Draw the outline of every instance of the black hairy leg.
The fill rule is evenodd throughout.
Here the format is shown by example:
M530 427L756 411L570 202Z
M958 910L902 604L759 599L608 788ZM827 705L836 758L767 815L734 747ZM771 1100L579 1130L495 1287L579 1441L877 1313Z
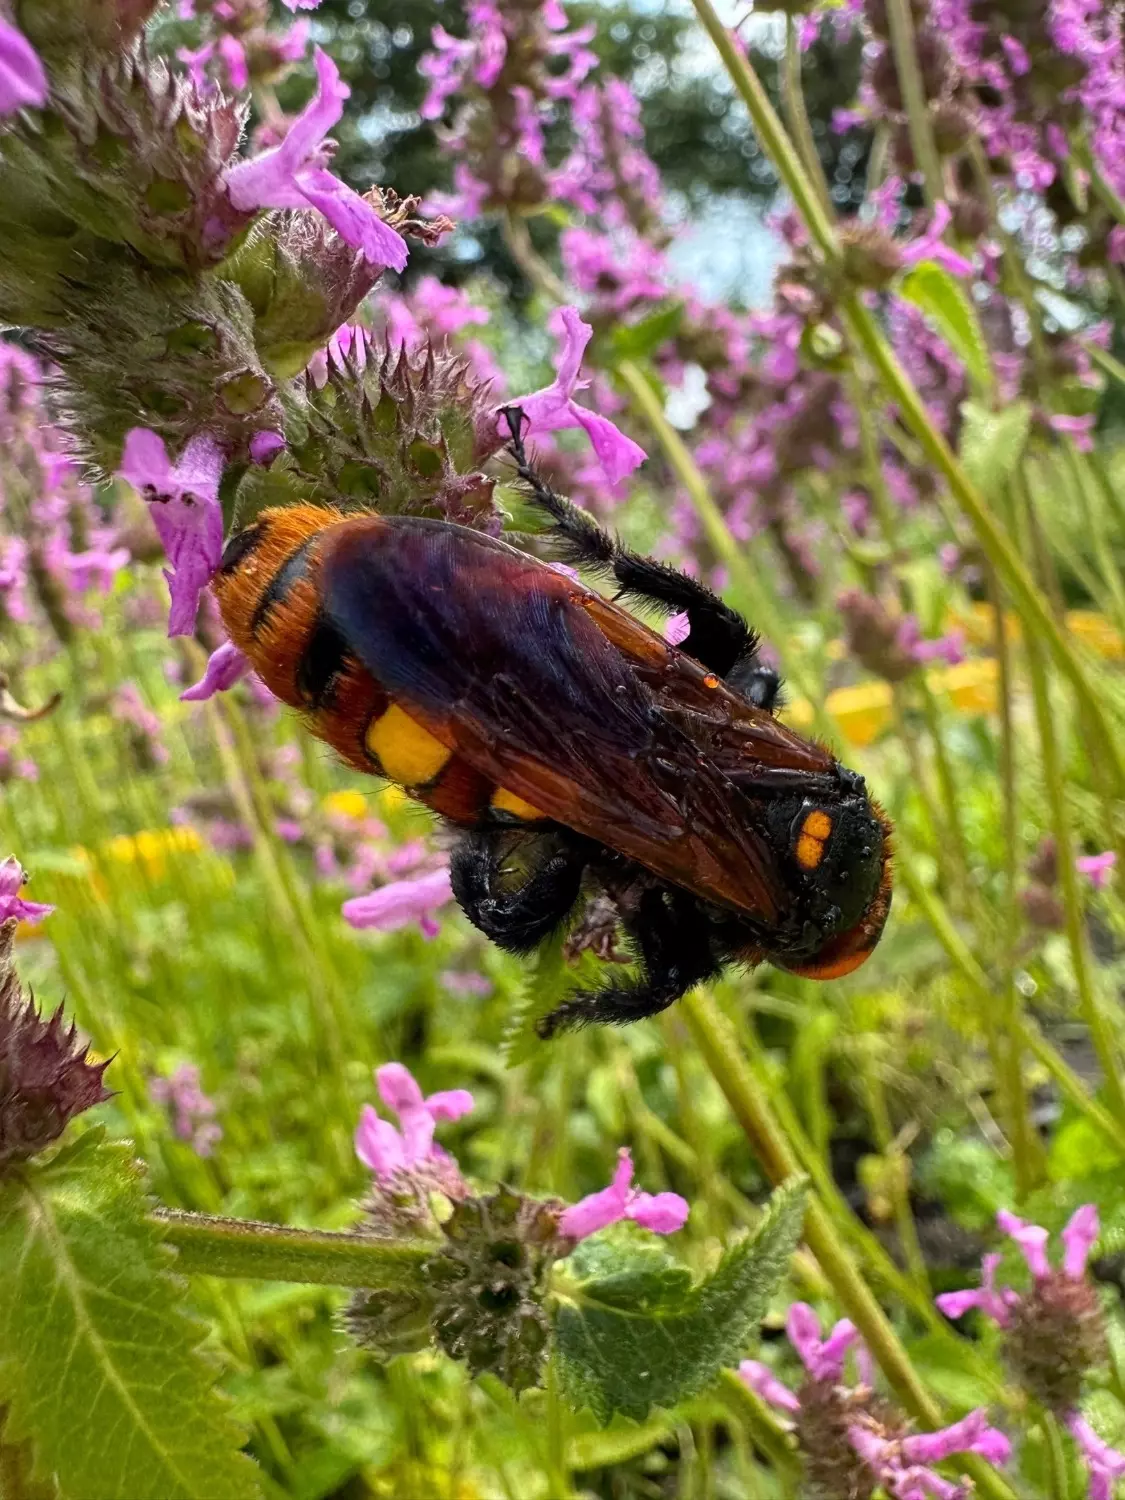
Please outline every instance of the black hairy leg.
M719 973L720 964L712 949L706 903L676 887L660 883L643 891L636 912L624 918L625 929L639 950L641 974L631 979L612 980L599 990L575 993L538 1022L537 1031L545 1040L563 1030L594 1024L627 1024L660 1013L697 984Z
M564 923L577 902L588 853L585 840L562 829L547 832L503 827L477 830L465 834L451 853L450 872L453 895L471 922L498 946L513 953L526 953L535 948Z
M748 696L755 705L771 710L777 700L780 683L776 673L758 662L758 638L745 619L703 584L671 566L629 550L585 512L552 490L530 465L523 442L524 414L518 406L502 408L511 436L509 449L519 474L530 489L532 502L550 518L561 542L560 561L612 576L620 586L619 597L648 601L672 612L686 612L690 629L679 648Z

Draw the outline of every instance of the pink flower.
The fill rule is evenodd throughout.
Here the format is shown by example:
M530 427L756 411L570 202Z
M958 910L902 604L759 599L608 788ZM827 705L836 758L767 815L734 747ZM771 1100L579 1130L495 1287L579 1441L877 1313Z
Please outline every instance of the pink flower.
M788 1412L796 1412L800 1410L800 1402L796 1395L763 1363L753 1360L745 1360L740 1363L738 1373L743 1382L762 1399L777 1409Z
M36 51L21 32L0 18L0 115L11 114L28 107L40 108L46 105L49 91L44 69Z
M206 67L214 55L216 45L213 41L205 43L197 49L180 48L177 53L177 58L188 70L189 77L197 90L205 93L208 83Z
M973 1412L957 1423L935 1432L901 1437L889 1436L879 1431L873 1417L848 1427L848 1440L855 1451L876 1474L881 1485L894 1500L924 1500L928 1495L940 1500L960 1500L968 1494L968 1487L951 1484L928 1466L959 1453L978 1453L993 1463L1005 1463L1010 1455L1010 1443L1002 1433L988 1424L986 1413L982 1409Z
M560 310L563 334L556 379L553 385L506 404L522 409L527 419L531 435L581 427L586 431L608 481L613 485L622 480L646 459L645 452L606 418L578 404L574 399L574 393L587 387L590 382L579 380L579 372L583 353L593 333L592 327L582 321L576 307L568 306ZM500 417L501 431L506 432L504 418Z
M1060 1234L1064 1247L1063 1272L1069 1279L1077 1281L1084 1277L1089 1256L1100 1234L1100 1223L1097 1208L1092 1204L1086 1204L1077 1209Z
M1087 876L1096 889L1104 889L1109 885L1112 872L1116 866L1117 857L1115 851L1105 851L1099 854L1076 857L1075 867L1078 872Z
M32 924L38 923L55 909L52 905L25 901L20 896L20 890L28 878L16 858L11 856L0 863L0 924L11 920L22 921Z
M219 692L228 690L250 670L250 664L244 653L228 641L216 649L209 657L203 677L180 694L180 700L190 702L206 701Z
M629 1148L622 1148L618 1154L618 1165L610 1186L584 1198L564 1211L559 1220L560 1233L570 1239L579 1240L623 1219L630 1219L642 1227L661 1234L670 1234L681 1229L689 1213L689 1205L679 1195L668 1192L652 1195L632 1189L633 1165Z
M313 10L317 8L322 0L282 0L282 2L290 11L301 10Z
M956 630L934 639L917 638L906 647L914 660L923 663L940 660L952 666L958 664L966 659L966 637L962 630Z
M1067 1419L1067 1426L1078 1445L1090 1479L1089 1500L1113 1500L1117 1480L1125 1476L1125 1455L1104 1442L1078 1413L1074 1413Z
M242 44L238 39L229 33L224 33L219 39L217 44L219 54L225 66L231 88L238 93L249 87L250 77L246 54Z
M826 1340L821 1340L819 1317L808 1304L798 1302L790 1306L786 1329L789 1340L812 1379L839 1381L843 1375L845 1354L858 1338L857 1330L851 1320L843 1319L835 1324Z
M973 263L943 243L942 238L951 221L952 215L948 205L942 200L935 204L929 228L921 235L901 246L901 258L903 266L912 266L924 261L933 261L955 277L971 277L974 273Z
M286 445L283 434L268 430L260 430L252 436L249 445L249 452L252 462L259 465L268 465Z
M1056 414L1047 416L1047 423L1053 431L1069 436L1073 439L1076 448L1080 451L1091 451L1093 447L1093 430L1096 424L1096 415L1092 413L1081 415Z
M996 1289L993 1278L1002 1256L990 1253L982 1261L982 1283L979 1289L940 1294L935 1299L936 1306L949 1318L959 1318L972 1307L978 1308L1003 1328L1011 1323L1010 1310L1022 1302L1021 1296L1010 1288ZM1059 1235L1064 1248L1062 1274L1070 1280L1079 1281L1084 1277L1088 1258L1101 1230L1096 1205L1086 1204L1077 1209ZM1027 1223L1005 1209L997 1213L997 1225L1014 1239L1021 1250L1033 1277L1038 1283L1053 1275L1046 1251L1049 1235L1045 1228Z
M394 882L384 886L365 896L352 899L343 904L342 913L348 924L357 929L374 928L380 931L394 931L416 920L427 937L433 937L438 929L432 913L453 899L448 867L419 878Z
M400 1171L410 1170L430 1159L446 1160L446 1154L434 1144L435 1126L440 1121L454 1121L473 1109L473 1095L465 1089L442 1091L424 1098L415 1079L401 1063L390 1063L379 1068L375 1075L382 1104L399 1115L400 1129L381 1118L371 1106L364 1106L355 1137L355 1149L360 1160L385 1182Z
M350 89L340 81L338 68L322 49L316 48L315 59L319 85L315 97L293 123L281 144L229 169L225 178L232 205L244 212L262 208L317 208L346 243L361 251L368 261L402 271L409 255L405 240L382 220L371 205L327 170L331 149L324 138L341 117Z
M150 512L173 571L164 570L172 594L168 631L169 636L189 634L194 630L200 595L219 565L222 551L223 521L217 493L223 466L223 451L210 435L198 434L190 440L177 462L172 465L162 438L148 428L132 428L127 435L119 473L150 503Z
M1010 1322L1009 1309L1019 1303L1019 1295L1009 1288L997 1290L995 1286L995 1272L1002 1258L998 1253L984 1256L982 1263L982 1284L980 1288L940 1294L935 1299L935 1304L941 1312L951 1319L959 1318L972 1308L977 1307L1000 1326L1005 1328Z

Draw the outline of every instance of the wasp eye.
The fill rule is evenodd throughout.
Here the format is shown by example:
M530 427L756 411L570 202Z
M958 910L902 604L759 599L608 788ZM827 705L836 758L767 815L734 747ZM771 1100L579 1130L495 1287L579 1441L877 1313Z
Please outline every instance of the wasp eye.
M824 857L824 844L833 829L833 821L830 815L822 809L815 809L807 814L800 826L796 837L795 852L797 860L802 869L809 871L815 870Z

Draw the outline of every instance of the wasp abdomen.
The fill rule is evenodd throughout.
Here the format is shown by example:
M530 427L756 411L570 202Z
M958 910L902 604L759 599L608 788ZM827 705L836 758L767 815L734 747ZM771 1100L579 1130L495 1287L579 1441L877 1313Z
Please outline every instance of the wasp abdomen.
M492 783L405 713L354 654L345 635L322 613L319 577L322 534L345 520L338 512L322 507L301 506L263 513L254 525L232 537L213 585L228 633L272 692L290 706L304 712L311 733L328 744L353 768L398 782L439 813L462 825L475 825L493 811L526 821L543 817L538 810Z

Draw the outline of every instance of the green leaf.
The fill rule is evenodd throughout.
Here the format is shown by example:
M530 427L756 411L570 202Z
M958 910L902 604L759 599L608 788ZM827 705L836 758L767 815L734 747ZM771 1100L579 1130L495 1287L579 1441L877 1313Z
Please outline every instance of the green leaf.
M0 1189L0 1401L8 1405L4 1441L30 1444L36 1477L54 1474L63 1500L249 1500L260 1493L254 1467L239 1451L239 1433L212 1384L213 1374L196 1348L201 1331L179 1306L183 1284L166 1273L171 1258L149 1220L141 1173L126 1144L104 1142L95 1129L44 1166L30 1166Z
M684 310L682 302L669 302L635 324L618 326L613 329L608 342L609 362L614 363L623 359L644 360L678 332Z
M556 1320L557 1362L562 1391L575 1408L588 1406L603 1425L617 1414L642 1422L652 1406L668 1408L699 1393L713 1381L724 1366L735 1365L757 1339L758 1325L785 1273L801 1233L807 1197L806 1183L798 1180L775 1193L757 1231L729 1249L714 1272L696 1285L661 1245L598 1238L580 1246L568 1264L577 1282L571 1297L560 1303Z
M987 499L992 500L1000 496L1020 461L1029 436L1032 406L1026 401L1015 401L1000 411L993 411L976 401L967 401L960 406L963 423L960 445L960 458L965 471Z
M932 261L924 261L911 270L897 286L898 295L916 306L933 321L941 335L964 365L971 382L979 390L987 390L992 383L988 346L972 303L961 282Z

